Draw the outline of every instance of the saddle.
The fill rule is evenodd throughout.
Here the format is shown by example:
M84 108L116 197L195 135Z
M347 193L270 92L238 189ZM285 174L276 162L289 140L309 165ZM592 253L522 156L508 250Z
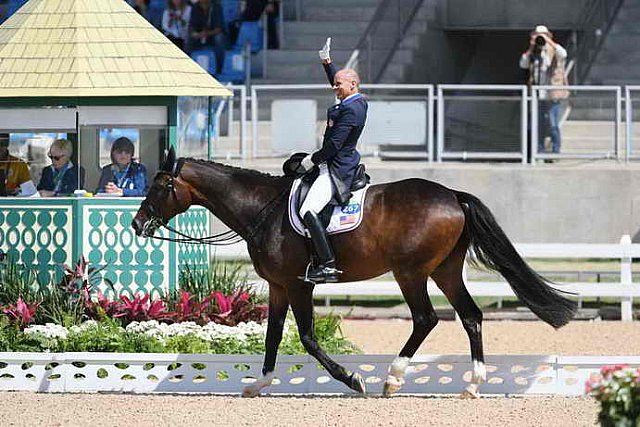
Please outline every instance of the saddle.
M297 190L296 200L297 198L296 210L298 217L302 221L299 212L307 196L311 186L319 174L319 170L315 167L313 171L306 174L302 177L302 181ZM365 187L370 181L370 176L366 172L364 164L359 164L356 169L350 190L351 193L352 193ZM318 215L323 225L326 229L330 221L335 206L342 206L346 204L340 203L335 196L332 199ZM350 194L347 201L351 198L351 194Z

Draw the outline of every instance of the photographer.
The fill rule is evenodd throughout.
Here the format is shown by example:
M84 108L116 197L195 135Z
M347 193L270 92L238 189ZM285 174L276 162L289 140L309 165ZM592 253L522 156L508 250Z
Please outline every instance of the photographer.
M553 40L553 36L546 26L538 25L530 35L529 46L520 59L520 67L529 71L528 85L545 85L562 86L567 84L564 67L567 53L564 48ZM550 136L552 144L552 153L560 153L561 139L559 124L562 107L561 100L567 98L569 94L568 90L559 89L557 90L539 90L539 99L538 144L538 152L545 152L544 141L546 136Z

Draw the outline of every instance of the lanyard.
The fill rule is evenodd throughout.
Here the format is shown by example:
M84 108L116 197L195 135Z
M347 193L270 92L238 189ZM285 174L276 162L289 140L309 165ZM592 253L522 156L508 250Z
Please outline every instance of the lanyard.
M125 169L121 172L117 171L117 167L115 164L112 168L112 172L114 176L114 177L117 181L116 185L120 188L124 188L124 186L127 182L129 179L129 177L127 177L131 164L130 162Z
M63 178L67 171L71 169L74 165L69 161L64 167L59 170L57 170L51 165L52 170L54 175L53 174L54 192L58 194L61 190Z

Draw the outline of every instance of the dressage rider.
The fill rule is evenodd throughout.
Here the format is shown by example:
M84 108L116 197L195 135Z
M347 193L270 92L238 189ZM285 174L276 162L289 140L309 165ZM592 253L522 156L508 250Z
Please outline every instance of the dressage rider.
M300 211L300 215L309 233L319 259L319 265L315 266L311 264L304 279L316 283L337 282L340 271L336 269L334 253L330 245L324 228L318 215L331 200L334 194L339 203L346 203L357 166L361 160L356 146L365 124L368 105L366 99L359 92L360 79L355 70L344 69L337 72L330 58L330 48L331 38L328 38L319 55L328 78L339 102L327 110L327 125L324 135L322 148L304 158L301 163L305 171L310 171L317 165L320 173L312 185Z

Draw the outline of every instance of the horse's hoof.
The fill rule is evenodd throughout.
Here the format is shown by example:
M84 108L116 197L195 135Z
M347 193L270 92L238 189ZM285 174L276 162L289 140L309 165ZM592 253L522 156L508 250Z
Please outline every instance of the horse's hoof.
M480 394L478 390L478 385L476 384L469 384L471 385L467 386L460 396L461 399L478 399L480 398Z
M384 383L383 394L384 397L389 397L400 390L403 384L402 380L395 377L389 375Z
M350 388L358 392L359 393L364 394L366 393L366 389L365 382L362 376L358 373L354 373L351 377L351 383Z
M256 388L251 386L248 386L243 389L242 396L244 398L251 398L256 397L260 395L260 390Z

